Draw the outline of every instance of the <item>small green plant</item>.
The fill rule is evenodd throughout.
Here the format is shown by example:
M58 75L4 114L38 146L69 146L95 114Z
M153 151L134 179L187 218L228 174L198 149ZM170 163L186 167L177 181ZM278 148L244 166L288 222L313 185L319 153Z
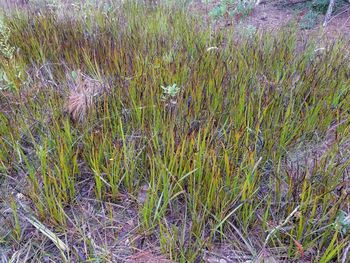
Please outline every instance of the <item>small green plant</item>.
M13 85L12 81L9 80L7 76L6 72L2 71L0 71L0 91L2 90L6 90L12 87L13 87Z
M8 28L2 19L0 19L0 54L6 58L8 59L12 59L15 49L15 47L14 47L9 44L9 40L11 33L10 29Z
M178 84L172 84L174 85L162 86L161 87L163 91L163 95L162 99L175 98L178 94L180 92L181 88L176 85Z
M216 19L223 16L228 10L227 5L225 2L221 2L220 4L216 6L210 11L209 15L214 18Z
M245 26L241 26L238 31L238 32L241 37L250 39L254 37L257 33L258 30L257 29L254 25L247 25Z
M314 11L311 10L306 13L306 14L302 19L300 25L301 28L305 30L308 30L314 28L316 26L318 19L318 13Z
M342 210L340 212L339 210L338 216L337 216L335 225L336 229L340 231L343 235L346 235L350 229L350 214L348 214Z
M243 18L249 16L253 10L255 5L255 1L249 0L240 0L242 1L237 0L237 3L235 7L231 12L230 10L230 15L236 17Z
M245 17L249 15L253 10L256 2L252 0L223 0L211 10L209 14L212 17L216 19L221 17L227 14L238 19L244 18Z

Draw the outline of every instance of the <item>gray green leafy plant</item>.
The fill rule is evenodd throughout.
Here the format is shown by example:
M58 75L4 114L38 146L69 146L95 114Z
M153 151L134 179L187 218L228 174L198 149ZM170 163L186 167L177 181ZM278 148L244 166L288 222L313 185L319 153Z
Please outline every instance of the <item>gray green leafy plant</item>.
M316 12L312 10L311 10L307 12L302 19L300 23L300 27L303 29L311 29L315 27L317 25L318 21L319 14Z

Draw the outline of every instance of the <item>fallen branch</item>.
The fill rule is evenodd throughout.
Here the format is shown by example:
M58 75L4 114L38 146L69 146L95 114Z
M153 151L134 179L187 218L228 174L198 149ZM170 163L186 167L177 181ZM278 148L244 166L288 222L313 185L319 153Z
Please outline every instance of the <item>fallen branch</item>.
M328 5L327 13L326 13L323 25L323 27L325 27L330 19L333 12L334 7L335 3L335 0L330 0L329 7Z
M271 231L268 235L266 239L265 240L264 244L264 248L267 246L268 242L271 237L272 236L283 227L285 226L298 210L300 206L299 204L292 212L284 221L284 222L277 226L273 229Z

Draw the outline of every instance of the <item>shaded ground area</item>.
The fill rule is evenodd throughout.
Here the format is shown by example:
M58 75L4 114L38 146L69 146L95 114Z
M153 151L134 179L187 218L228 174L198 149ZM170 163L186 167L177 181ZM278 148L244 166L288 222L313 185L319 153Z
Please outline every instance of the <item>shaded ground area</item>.
M220 17L214 22L214 26L218 29L230 26L236 26L245 28L250 26L257 29L273 31L278 29L291 23L296 23L300 26L304 21L308 11L306 7L296 7L301 1L293 0L295 1L262 1L259 5L255 6L252 12L246 17L239 19L226 16ZM330 37L344 36L350 38L350 5L344 5L337 10L333 15L326 28L322 27L324 16L319 14L317 18L313 18L317 21L307 21L310 23L316 23L312 30L302 30L307 34L312 34L320 32L325 32ZM220 4L220 0L216 0L206 3L208 1L198 0L194 0L190 5L190 9L194 12L198 11L209 19L210 11Z

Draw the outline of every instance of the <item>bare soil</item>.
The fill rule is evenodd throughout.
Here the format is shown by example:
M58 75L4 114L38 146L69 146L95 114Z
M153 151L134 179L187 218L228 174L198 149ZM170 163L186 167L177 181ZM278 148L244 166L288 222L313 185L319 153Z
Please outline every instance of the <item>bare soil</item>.
M274 31L291 24L294 22L299 24L308 11L307 9L295 10L293 2L300 2L300 0L270 1L264 1L255 7L251 14L246 17L239 19L234 19L227 16L224 16L214 21L214 29L221 29L230 26L246 27L248 26L252 26L257 29L269 31ZM317 26L311 30L302 30L308 35L312 35L318 32L325 33L327 36L332 38L343 37L350 39L350 3L337 11L332 17L326 27L322 26L324 17L320 14L317 20ZM198 12L209 21L209 13L215 6L219 5L220 0L214 0L209 3L204 3L207 1L201 0L194 0L190 5L191 12Z

